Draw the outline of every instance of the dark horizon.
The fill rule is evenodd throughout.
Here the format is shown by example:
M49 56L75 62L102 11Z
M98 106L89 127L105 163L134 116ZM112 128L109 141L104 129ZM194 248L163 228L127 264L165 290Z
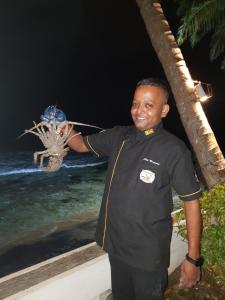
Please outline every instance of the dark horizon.
M0 120L1 124L1 146L0 151L35 151L42 148L41 142L35 137L30 135L15 140L24 130L33 127L32 120L39 122L39 118L46 106L55 104L66 113L68 120L93 124L104 128L108 128L116 125L128 125L132 123L130 115L130 107L136 82L146 77L156 77L165 78L163 70L152 47L135 1L99 1L95 3L67 0L63 2L59 1L31 1L26 0L18 2L5 0L1 2L1 39L2 43L1 52L1 86L0 90L1 108ZM210 63L208 52L208 39L206 38L198 46L192 49L187 42L181 49L192 78L213 84L213 99L203 105L204 110L221 148L225 151L225 143L222 125L225 105L224 97L225 93L224 83L225 73L220 70L220 61ZM172 95L170 101L171 110L165 122L165 127L188 143ZM164 4L164 10L174 34L178 27L178 21L175 15L174 7L170 4ZM84 134L94 131L80 128Z

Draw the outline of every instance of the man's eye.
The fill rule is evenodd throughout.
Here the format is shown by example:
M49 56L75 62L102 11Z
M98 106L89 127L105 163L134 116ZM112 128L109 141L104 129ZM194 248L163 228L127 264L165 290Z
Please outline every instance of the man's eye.
M144 106L148 109L151 109L152 108L152 104L148 104L148 103Z
M136 107L137 105L134 101L132 104L132 107Z

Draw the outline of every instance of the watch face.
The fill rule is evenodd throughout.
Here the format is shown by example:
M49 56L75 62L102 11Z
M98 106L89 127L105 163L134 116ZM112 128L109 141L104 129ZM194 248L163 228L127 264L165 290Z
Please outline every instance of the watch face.
M202 266L204 261L203 257L201 257L197 260L196 261L196 266Z

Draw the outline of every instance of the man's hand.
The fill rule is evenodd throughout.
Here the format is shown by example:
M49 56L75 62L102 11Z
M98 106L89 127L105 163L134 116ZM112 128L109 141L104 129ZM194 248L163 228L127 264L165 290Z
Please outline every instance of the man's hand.
M196 285L200 280L201 272L200 267L197 267L186 260L184 260L181 266L181 272L180 277L179 288L190 288Z

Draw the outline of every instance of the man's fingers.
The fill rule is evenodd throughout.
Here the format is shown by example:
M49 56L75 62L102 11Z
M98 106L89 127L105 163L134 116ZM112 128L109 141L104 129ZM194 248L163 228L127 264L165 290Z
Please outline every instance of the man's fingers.
M180 289L183 289L184 287L184 282L182 281L180 281L178 285L179 290Z
M180 289L191 288L195 286L201 281L197 280L199 281L191 281L187 279L181 278L179 282L178 287Z
M181 273L179 282L178 286L180 289L185 288L187 280L185 276L184 271L183 273L181 269Z
M191 288L195 286L200 280L200 276L198 276L198 279L194 280L190 278L187 277L185 273L181 271L181 274L178 286L178 288L183 289L187 288Z

